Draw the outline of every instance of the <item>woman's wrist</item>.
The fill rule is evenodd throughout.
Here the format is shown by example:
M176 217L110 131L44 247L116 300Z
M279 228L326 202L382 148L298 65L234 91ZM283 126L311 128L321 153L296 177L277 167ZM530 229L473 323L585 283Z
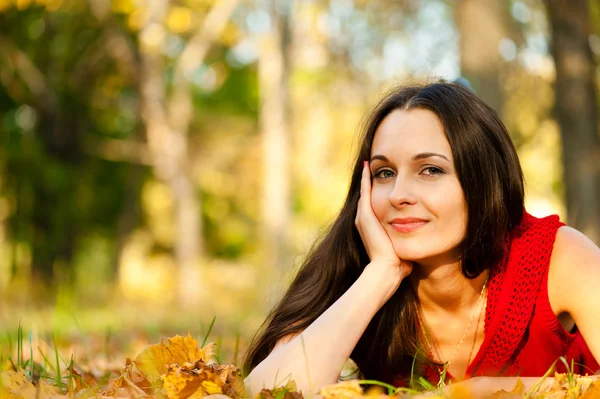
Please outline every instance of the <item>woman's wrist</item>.
M363 271L363 276L373 280L385 296L382 305L391 297L398 288L404 277L402 269L404 266L384 261L376 261L368 264Z

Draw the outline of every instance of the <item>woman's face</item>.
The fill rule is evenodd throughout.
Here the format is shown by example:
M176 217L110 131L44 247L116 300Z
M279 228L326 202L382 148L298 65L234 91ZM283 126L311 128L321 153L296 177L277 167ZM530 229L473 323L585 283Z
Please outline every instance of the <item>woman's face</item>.
M421 109L415 109L410 111L396 110L392 112L385 118L377 129L373 140L370 164L372 179L372 207L377 217L384 227L393 244L395 251L399 258L424 264L436 264L442 262L455 262L458 258L457 247L465 237L467 217L467 209L462 188L458 180L451 149L440 120L433 112Z

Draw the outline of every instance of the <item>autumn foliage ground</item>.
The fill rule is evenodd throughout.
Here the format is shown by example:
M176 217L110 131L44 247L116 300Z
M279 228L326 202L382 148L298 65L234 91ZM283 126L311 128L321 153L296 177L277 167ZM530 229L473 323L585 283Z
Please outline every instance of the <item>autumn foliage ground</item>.
M23 330L19 329L16 338L16 358L4 353L1 358L0 385L0 399L11 398L35 399L54 398L96 398L100 399L123 398L193 399L203 397L218 399L237 399L249 397L244 387L242 371L234 364L220 363L217 358L216 343L199 342L190 335L163 339L158 343L145 346L134 358L123 357L119 361L100 363L92 361L94 356L83 357L89 361L76 361L74 354L66 358L60 354L54 341L54 351L44 353L38 346L43 362L32 362L34 347L28 343ZM367 396L384 397L402 397L473 398L478 396L469 391L468 385L460 384L433 389L428 392L395 388L382 383L352 380L325 387L319 393L326 399L335 399ZM570 374L556 375L550 383L538 384L528 391L519 379L513 390L492 393L489 397L498 398L600 398L600 380L593 377L582 377ZM299 399L304 397L298 392L292 378L285 378L279 383L265 389L256 395L256 399Z

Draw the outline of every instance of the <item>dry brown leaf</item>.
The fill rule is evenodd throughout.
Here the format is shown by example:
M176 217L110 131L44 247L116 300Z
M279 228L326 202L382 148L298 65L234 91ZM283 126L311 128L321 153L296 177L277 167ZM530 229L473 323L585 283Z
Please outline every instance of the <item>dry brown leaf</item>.
M212 366L215 372L223 383L222 389L224 394L234 399L241 399L247 397L245 389L244 382L241 370L234 365L216 365ZM296 390L295 385L293 390Z
M255 397L255 399L303 399L303 394L297 391L297 387L295 381L289 380L285 386L279 387L272 390L270 389L264 389L259 392Z
M274 390L264 389L262 390L256 395L255 399L303 399L303 395L300 392L284 391L280 388Z
M138 370L136 364L129 359L126 359L126 364L125 368L122 373L122 375L145 393L149 395L153 393L152 385L147 378L145 374Z
M84 391L82 390L93 388L98 382L96 378L92 373L81 370L75 367L73 367L67 372L71 373L72 379L72 384L69 388L69 394L77 394L79 397L79 392Z
M150 397L150 395L145 392L130 380L128 379L126 375L122 375L116 379L111 381L107 387L99 390L98 394L103 397L108 398L112 398L127 397L141 399Z

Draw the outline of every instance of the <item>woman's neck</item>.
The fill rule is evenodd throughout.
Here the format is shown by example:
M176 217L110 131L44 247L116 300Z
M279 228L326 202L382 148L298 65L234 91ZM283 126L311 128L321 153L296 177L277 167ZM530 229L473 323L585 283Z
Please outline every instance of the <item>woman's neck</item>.
M485 271L475 279L469 279L464 276L461 271L460 262L454 262L430 266L416 264L409 278L418 296L422 309L427 312L435 312L442 311L448 313L455 313L475 305L479 298L484 285L487 279L488 271Z

